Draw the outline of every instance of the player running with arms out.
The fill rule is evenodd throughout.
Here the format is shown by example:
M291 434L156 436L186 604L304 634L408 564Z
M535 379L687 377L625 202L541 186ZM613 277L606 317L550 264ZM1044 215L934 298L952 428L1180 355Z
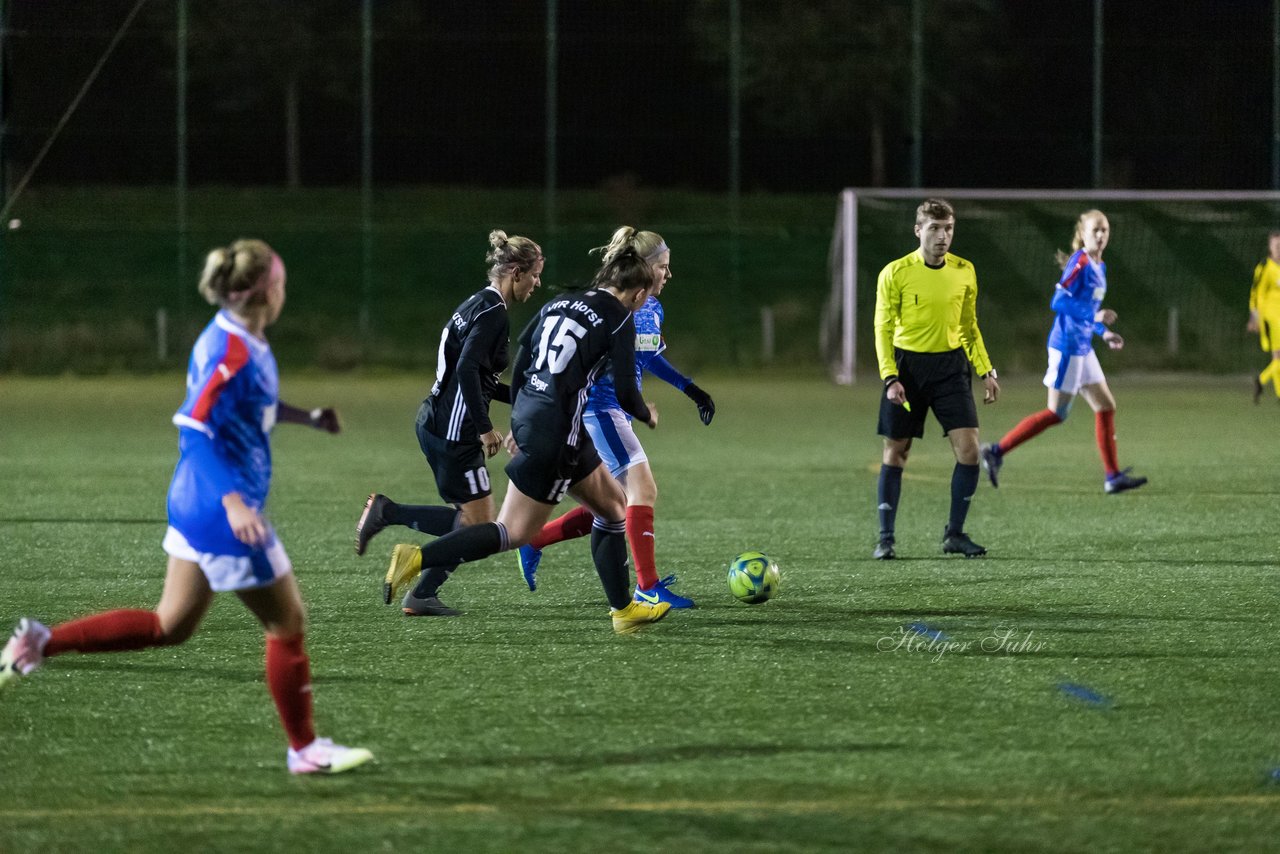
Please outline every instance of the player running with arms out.
M1249 299L1249 317L1246 328L1250 332L1258 332L1262 350L1270 355L1271 361L1253 381L1253 401L1257 405L1267 382L1271 383L1276 394L1280 399L1280 229L1274 229L1269 234L1268 242L1269 254L1255 267Z
M363 554L370 539L388 525L401 525L438 537L460 527L494 521L495 510L485 458L494 456L503 444L503 434L493 426L488 413L491 399L511 403L510 388L498 379L509 363L509 306L513 301L526 302L539 285L544 263L542 249L532 240L495 230L489 234L490 250L486 256L489 284L459 305L441 333L435 383L419 409L415 425L419 444L434 474L438 491L448 506L401 505L378 493L370 495L356 525L355 548L357 555ZM384 590L386 604L392 603L390 578ZM427 616L405 605L402 610L409 616ZM451 616L459 613L449 609L433 616Z
M1000 388L976 321L977 279L972 263L949 253L955 226L954 208L943 199L927 199L918 207L914 229L920 248L888 265L878 274L874 326L880 373L884 383L877 431L885 439L877 492L880 531L874 559L895 559L895 524L903 473L914 438L923 438L925 415L932 409L952 447L956 462L952 475L950 513L942 540L942 552L974 557L987 553L964 532L964 523L979 480L978 418L972 392L972 371L976 369L984 381L984 404L997 402Z
M1088 210L1077 219L1070 257L1058 252L1058 262L1064 268L1050 304L1056 315L1048 340L1048 368L1042 383L1048 388L1047 408L1026 417L998 442L982 447L982 461L993 486L997 486L1006 453L1067 418L1076 394L1083 396L1095 413L1096 442L1105 472L1104 493L1115 494L1143 486L1148 478L1130 475L1130 469L1121 470L1118 463L1114 421L1116 404L1092 345L1093 336L1100 336L1113 351L1123 348L1124 338L1107 328L1117 320L1115 311L1100 307L1107 289L1106 267L1101 257L1110 237L1109 221L1100 210Z
M266 633L266 681L288 738L287 767L291 773L336 773L353 768L373 758L368 750L342 746L316 736L312 721L312 692L308 656L303 646L304 608L288 556L263 512L272 472L270 434L275 422L306 424L335 434L341 429L334 409L301 410L279 401L277 364L263 334L279 317L285 301L285 269L279 257L261 240L242 240L209 253L199 285L202 296L221 308L197 340L190 357L186 398L172 419L179 429L180 456L167 497L169 528L162 544L169 557L163 592L156 610L114 610L49 627L23 618L0 656L0 686L39 667L45 659L69 652L90 653L133 650L181 644L195 632L218 591L233 591L261 623Z
M606 373L592 385L583 420L594 444L611 473L623 486L627 496L626 533L635 565L637 601L665 601L675 608L693 608L694 601L671 590L675 575L659 579L655 559L654 510L658 492L652 469L628 416L619 403L612 376ZM679 372L663 355L666 347L661 330L665 315L658 297L671 277L669 247L659 234L624 226L616 230L608 245L591 251L601 253L605 265L627 248L634 249L651 267L654 283L648 300L633 314L636 331L636 384L639 388L645 370L674 386L694 401L704 425L709 425L716 411L712 397ZM536 572L541 560L541 550L554 543L590 534L594 517L585 507L578 507L545 525L534 540L517 551L519 565L530 590L536 589Z
M626 635L662 618L671 607L665 601L654 604L633 601L629 585L625 536L626 494L602 462L582 423L589 387L606 369L611 369L622 409L653 429L659 420L655 409L644 401L635 382L635 327L631 314L646 302L653 281L650 266L637 252L628 248L598 271L588 291L561 296L548 303L522 332L513 374L512 431L506 443L514 458L505 466L510 482L496 521L462 528L419 548L400 544L394 550L389 574L394 590L422 572L417 584L406 598L407 607L442 607L437 592L459 563L477 560L527 544L539 533L556 504L568 493L594 514L591 554L609 602L614 631Z

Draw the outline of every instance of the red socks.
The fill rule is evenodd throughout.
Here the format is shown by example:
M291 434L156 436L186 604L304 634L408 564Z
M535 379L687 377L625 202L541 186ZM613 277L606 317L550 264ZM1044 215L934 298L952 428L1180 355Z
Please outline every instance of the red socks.
M638 505L627 506L626 517L626 535L633 557L638 588L644 590L652 589L658 581L655 559L654 526L654 508L650 506Z
M71 651L87 653L137 650L149 647L168 645L158 616L154 611L121 608L54 626L43 654L49 657ZM268 636L266 640L266 680L293 749L301 749L316 739L312 719L312 704L308 657L303 646L303 636L300 634L287 640Z
M658 582L654 552L654 508L649 506L636 505L626 507L626 535L634 561L638 588L648 590ZM561 541L585 536L591 532L594 518L586 508L579 506L543 526L540 532L530 543L534 548L541 549Z
M1061 423L1062 419L1053 410L1045 409L1026 417L1003 437L998 444L1001 453L1007 453L1019 445L1038 435L1049 427Z
M167 645L158 616L153 611L134 609L119 609L70 621L53 627L43 654L52 656L71 651L89 653L140 650L149 647Z
M594 519L591 513L584 507L578 506L559 517L545 524L538 535L530 543L535 549L542 549L552 544L571 539L582 537L590 533Z
M302 749L315 740L315 732L312 720L312 691L309 670L309 659L303 646L303 635L298 635L285 639L270 636L266 637L266 681L291 746L295 750Z
M1111 410L1097 412L1095 420L1096 440L1105 471L1108 477L1118 473L1119 469L1117 458L1114 421L1115 411Z

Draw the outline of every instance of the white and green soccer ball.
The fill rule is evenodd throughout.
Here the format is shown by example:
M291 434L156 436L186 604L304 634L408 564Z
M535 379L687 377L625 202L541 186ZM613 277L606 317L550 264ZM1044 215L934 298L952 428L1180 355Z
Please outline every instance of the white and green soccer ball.
M776 562L759 551L747 551L738 556L729 563L727 580L729 588L734 597L747 604L757 604L765 602L778 592L780 585L780 571Z

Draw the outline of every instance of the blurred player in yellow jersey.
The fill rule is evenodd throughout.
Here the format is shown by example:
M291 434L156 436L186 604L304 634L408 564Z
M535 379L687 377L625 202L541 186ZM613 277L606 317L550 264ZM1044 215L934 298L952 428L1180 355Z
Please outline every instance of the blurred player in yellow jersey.
M1249 301L1250 316L1247 325L1247 331L1259 333L1261 349L1271 355L1271 361L1254 380L1254 403L1258 403L1266 383L1271 382L1278 398L1280 398L1280 229L1273 229L1269 235L1269 255L1255 267Z

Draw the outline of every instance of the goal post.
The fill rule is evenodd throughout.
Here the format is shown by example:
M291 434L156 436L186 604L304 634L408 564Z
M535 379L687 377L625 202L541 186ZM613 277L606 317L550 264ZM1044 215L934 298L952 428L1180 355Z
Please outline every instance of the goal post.
M839 194L828 263L831 281L831 293L825 310L821 331L821 348L827 357L828 367L837 384L852 384L856 378L857 313L856 288L857 246L857 199L855 190L847 189Z
M874 363L874 341L870 327L877 270L918 246L912 232L916 206L927 197L947 198L958 210L954 253L974 263L979 283L979 321L989 349L1001 368L1042 370L1052 288L1059 272L1053 261L1056 250L1069 250L1076 219L1085 209L1100 208L1112 222L1112 240L1106 252L1110 285L1106 303L1121 314L1116 328L1127 338L1123 366L1148 370L1242 370L1257 361L1258 339L1244 333L1252 269L1266 255L1268 231L1280 226L1280 191L1173 191L910 188L845 188L838 195L828 259L830 291L820 319L820 350L835 383L854 384L860 364Z

